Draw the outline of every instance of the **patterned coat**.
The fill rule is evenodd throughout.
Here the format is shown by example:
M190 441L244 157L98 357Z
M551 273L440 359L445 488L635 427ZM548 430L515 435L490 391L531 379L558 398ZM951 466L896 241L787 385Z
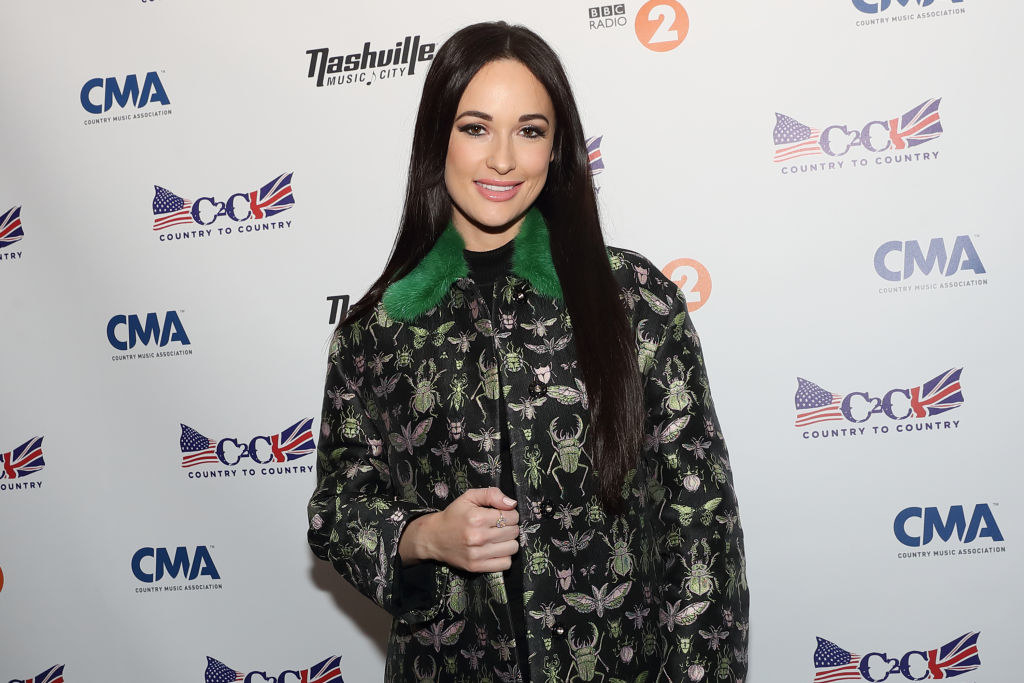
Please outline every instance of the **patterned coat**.
M598 480L589 454L587 397L576 366L573 334L550 255L547 228L536 208L530 212L514 242L513 274L495 285L493 317L467 271L461 239L451 225L413 272L390 286L380 304L364 320L343 325L331 344L318 453L318 484L309 504L309 544L319 557L328 560L358 590L393 615L386 666L386 681L589 681L620 682L742 681L746 677L748 598L741 527L726 449L713 407L699 343L679 289L642 255L612 247L607 250L634 332L646 406L645 449L625 484L626 512L618 516L605 515L596 496ZM419 515L440 510L468 488L499 485L500 419L506 418L521 529L523 611L513 615L501 573L474 574L436 562L429 562L425 595L412 604L399 591L398 542L407 523ZM511 620L524 622L529 651L517 658ZM506 415L499 416L498 390L505 392ZM528 661L529 671L519 671L518 661Z

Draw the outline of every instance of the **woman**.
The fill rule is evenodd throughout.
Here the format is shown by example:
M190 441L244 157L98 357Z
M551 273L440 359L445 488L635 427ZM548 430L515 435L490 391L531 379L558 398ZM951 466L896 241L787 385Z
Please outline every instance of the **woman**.
M331 348L318 459L318 485L309 504L311 547L356 587L395 617L388 646L386 680L477 681L741 681L746 671L747 591L741 533L727 454L714 412L698 341L678 288L639 254L604 246L580 120L566 75L552 49L530 30L498 23L472 25L456 33L439 50L425 80L414 136L404 214L394 250L384 272L339 326Z

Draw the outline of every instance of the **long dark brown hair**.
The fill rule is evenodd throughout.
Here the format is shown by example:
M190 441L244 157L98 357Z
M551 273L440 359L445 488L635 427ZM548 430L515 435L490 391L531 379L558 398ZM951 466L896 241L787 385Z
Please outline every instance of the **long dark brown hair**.
M525 27L495 22L474 24L455 33L440 47L427 73L414 130L403 215L391 254L383 272L362 298L351 307L343 323L365 317L380 300L389 284L407 274L428 252L450 221L453 208L444 180L447 147L458 103L471 78L487 63L502 59L514 59L527 67L546 89L555 110L553 154L545 184L535 203L549 226L551 253L573 328L578 364L586 385L591 415L589 448L600 483L600 499L605 509L616 514L624 509L623 484L628 471L636 464L642 445L644 411L635 343L605 251L582 125L570 84L558 56L542 38Z

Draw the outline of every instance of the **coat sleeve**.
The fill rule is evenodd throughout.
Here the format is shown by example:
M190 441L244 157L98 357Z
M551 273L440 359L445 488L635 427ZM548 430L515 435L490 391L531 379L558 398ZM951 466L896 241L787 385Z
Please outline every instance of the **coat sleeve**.
M651 468L648 503L656 509L664 574L662 601L658 616L659 627L665 632L670 646L665 669L670 681L680 681L691 666L701 667L718 680L739 681L746 679L747 659L748 598L742 533L728 454L713 405L699 340L687 311L682 292L671 282L663 298L671 303L645 382L646 423L645 454Z
M398 553L399 540L408 523L419 516L436 510L399 496L392 483L388 454L387 434L371 416L346 341L352 333L349 328L335 333L325 385L320 437L317 449L317 484L308 505L308 542L316 557L330 561L339 573L359 591L402 622L413 624L431 619L439 610L446 596L450 569L442 563L424 562L405 569L410 590L403 591L403 571Z

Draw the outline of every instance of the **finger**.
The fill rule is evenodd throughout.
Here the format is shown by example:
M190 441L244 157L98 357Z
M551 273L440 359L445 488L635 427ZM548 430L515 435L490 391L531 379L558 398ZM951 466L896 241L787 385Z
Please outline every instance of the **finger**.
M510 556L519 551L519 543L515 540L508 540L497 543L490 544L487 548L490 557L494 558Z
M519 538L520 531L520 527L516 525L506 527L489 529L483 537L483 543L480 545L489 545L498 544Z
M478 506L498 508L504 510L509 510L515 507L516 501L504 495L500 489L494 486L486 488L479 488L469 489L461 496Z

